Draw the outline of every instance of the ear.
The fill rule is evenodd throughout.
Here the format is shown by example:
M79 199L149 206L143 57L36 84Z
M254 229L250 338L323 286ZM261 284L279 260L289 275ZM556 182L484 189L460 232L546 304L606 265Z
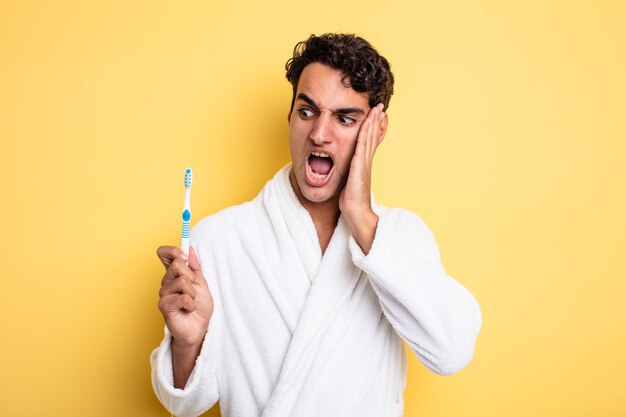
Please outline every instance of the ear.
M380 125L380 130L378 140L378 144L379 146L382 142L385 136L387 130L388 124L388 117L387 113L383 113L383 118Z
M288 114L288 117L287 118L289 124L290 120L292 114L292 110L290 110Z

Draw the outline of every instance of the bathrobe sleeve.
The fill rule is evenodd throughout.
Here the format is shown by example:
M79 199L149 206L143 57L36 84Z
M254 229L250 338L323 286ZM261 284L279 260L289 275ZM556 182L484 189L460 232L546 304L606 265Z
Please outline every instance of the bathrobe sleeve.
M416 214L403 209L380 209L377 229L371 250L366 257L352 235L348 241L353 262L368 275L371 284L378 297L384 314L397 333L403 338L422 363L433 372L442 375L451 375L465 368L473 356L475 343L482 324L482 314L478 303L470 292L446 273L441 263L438 247L430 229Z
M152 352L151 359L153 388L158 398L165 408L178 417L198 416L213 406L218 401L218 394L215 367L215 356L211 350L207 331L199 357L184 389L175 388L173 384L173 370L171 354L171 335L165 326L165 336L160 346Z
M219 350L218 342L219 338L219 315L214 311L199 355L184 389L175 388L173 384L173 371L171 347L171 335L165 325L165 336L159 347L152 352L150 360L152 368L152 384L156 395L165 408L178 417L195 417L207 411L218 401L219 397L217 378L217 366ZM209 284L214 300L217 296L213 276L208 275L203 266L203 273ZM202 246L193 238L198 234L194 227L192 234L192 245L202 261Z

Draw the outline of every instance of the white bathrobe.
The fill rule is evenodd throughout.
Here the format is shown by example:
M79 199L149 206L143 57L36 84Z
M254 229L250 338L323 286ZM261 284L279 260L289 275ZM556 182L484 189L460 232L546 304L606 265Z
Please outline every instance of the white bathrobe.
M450 375L464 368L470 362L482 321L479 305L471 293L447 274L441 264L438 248L430 229L418 216L408 211L373 205L379 221L371 250L366 257L349 232L342 216L323 256L311 217L298 200L289 182L291 165L287 165L268 183L253 201L224 210L197 223L190 238L215 301L215 308L200 354L185 389L174 388L170 345L171 337L166 327L164 340L151 356L153 387L162 404L177 416L196 416L206 411L219 399L222 416L252 417L325 416L393 417L402 415L407 363L403 339L426 367L437 374Z

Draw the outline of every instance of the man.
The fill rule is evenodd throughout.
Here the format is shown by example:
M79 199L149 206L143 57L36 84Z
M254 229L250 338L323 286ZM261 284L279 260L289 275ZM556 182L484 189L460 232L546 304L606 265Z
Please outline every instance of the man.
M393 77L386 59L379 55L367 41L353 35L327 34L299 43L287 65L287 77L293 86L292 106L288 118L292 163L281 169L254 200L203 219L194 227L189 257L176 247L159 247L158 254L166 269L160 292L159 307L166 321L166 337L151 356L153 385L159 400L177 416L197 416L219 401L222 416L402 416L407 364L403 339L426 367L439 374L448 375L463 369L471 359L482 318L478 304L470 292L444 272L433 235L421 219L410 211L380 207L371 201L372 159L388 128L386 111L393 88Z

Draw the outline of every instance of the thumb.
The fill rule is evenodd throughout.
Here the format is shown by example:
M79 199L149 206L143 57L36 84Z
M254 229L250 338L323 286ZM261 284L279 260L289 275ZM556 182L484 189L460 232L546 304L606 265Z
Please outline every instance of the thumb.
M193 272L200 272L201 274L201 267L199 261L195 252L194 248L190 246L188 265Z

